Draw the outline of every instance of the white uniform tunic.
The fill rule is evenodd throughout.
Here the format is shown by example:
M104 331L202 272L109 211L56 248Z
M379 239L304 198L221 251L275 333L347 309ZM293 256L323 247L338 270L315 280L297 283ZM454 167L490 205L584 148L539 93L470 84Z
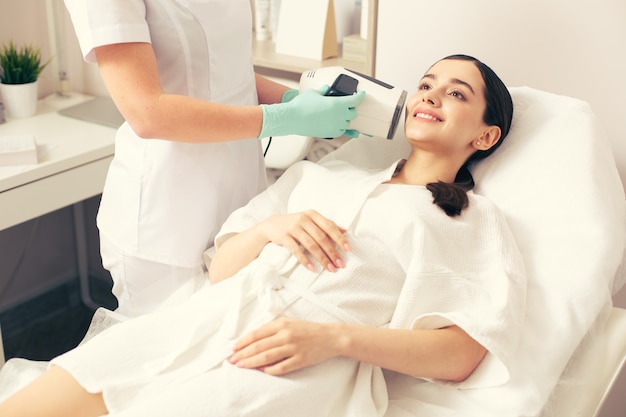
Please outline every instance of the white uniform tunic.
M188 144L156 139L141 139L126 122L117 132L115 155L108 174L97 221L101 234L129 256L170 265L191 268L201 265L203 251L208 248L222 223L233 210L243 205L267 185L260 143L255 139L213 144ZM256 105L257 100L251 54L251 13L249 0L66 0L85 60L95 62L94 47L125 42L150 42L155 49L163 91L216 102L238 105Z
M450 218L432 202L432 194L423 187L381 184L393 173L393 168L372 174L339 165L328 169L304 161L291 168L273 187L233 214L225 224L220 237L246 229L270 213L293 212L312 207L347 228L353 251L345 254L346 267L332 274L320 268L315 273L300 265L286 249L270 243L255 260L233 277L213 286L206 286L186 303L113 326L76 349L52 361L70 372L90 392L102 392L111 416L244 416L302 416L363 417L384 415L389 405L386 385L381 368L340 357L278 378L256 370L242 369L227 362L235 339L273 318L282 315L323 322L345 322L377 327L412 328L437 328L456 323L490 351L470 379L451 390L497 385L506 382L524 312L525 279L523 265L503 218L490 202L470 193L470 205L460 217ZM450 388L444 383L426 381L435 391Z

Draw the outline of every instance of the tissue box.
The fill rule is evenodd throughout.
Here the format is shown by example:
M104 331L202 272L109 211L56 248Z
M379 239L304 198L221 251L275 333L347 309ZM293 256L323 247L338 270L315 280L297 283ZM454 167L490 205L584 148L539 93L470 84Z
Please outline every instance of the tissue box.
M30 165L38 162L36 141L32 135L10 135L8 136L0 136L0 166Z

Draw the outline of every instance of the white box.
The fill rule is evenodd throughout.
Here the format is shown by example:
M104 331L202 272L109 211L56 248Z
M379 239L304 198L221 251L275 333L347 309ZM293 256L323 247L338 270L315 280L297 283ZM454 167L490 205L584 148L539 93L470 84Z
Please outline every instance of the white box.
M37 153L37 148L34 136L30 135L12 135L8 136L0 136L0 166L30 165L37 164L38 160Z

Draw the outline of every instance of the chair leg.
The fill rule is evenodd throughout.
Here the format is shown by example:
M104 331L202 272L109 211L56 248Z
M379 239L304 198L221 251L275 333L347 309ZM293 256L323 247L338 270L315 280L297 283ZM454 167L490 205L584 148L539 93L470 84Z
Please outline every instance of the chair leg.
M81 201L73 205L75 233L77 264L82 302L88 307L94 310L101 306L92 298L89 277L89 270L87 248L87 240L85 226L84 203Z
M5 356L3 344L3 341L1 327L0 325L0 369L1 369L5 362Z

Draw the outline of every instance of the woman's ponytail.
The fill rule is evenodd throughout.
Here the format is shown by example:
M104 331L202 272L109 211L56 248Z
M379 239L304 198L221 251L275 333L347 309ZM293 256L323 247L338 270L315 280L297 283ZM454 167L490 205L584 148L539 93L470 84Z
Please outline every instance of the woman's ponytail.
M447 183L440 181L427 184L426 187L433 195L433 203L439 206L448 216L452 217L460 215L462 211L469 205L469 200L466 192L470 190L474 187L474 180L467 166L463 165L457 174L454 183Z

